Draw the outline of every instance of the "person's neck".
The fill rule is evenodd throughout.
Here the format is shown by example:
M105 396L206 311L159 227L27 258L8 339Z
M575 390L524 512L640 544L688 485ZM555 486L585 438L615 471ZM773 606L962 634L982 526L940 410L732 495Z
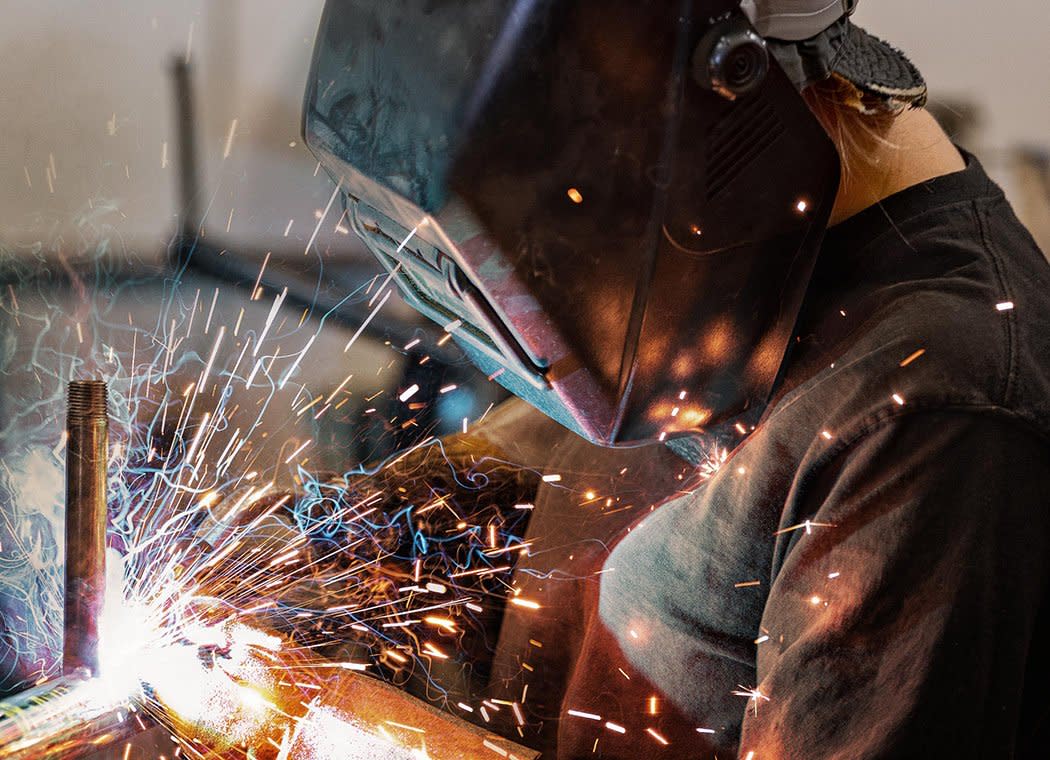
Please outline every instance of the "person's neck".
M879 139L872 139L863 156L854 151L848 155L843 169L842 180L828 226L837 224L899 191L934 178L965 169L965 162L957 149L932 116L923 110L905 111L895 118Z

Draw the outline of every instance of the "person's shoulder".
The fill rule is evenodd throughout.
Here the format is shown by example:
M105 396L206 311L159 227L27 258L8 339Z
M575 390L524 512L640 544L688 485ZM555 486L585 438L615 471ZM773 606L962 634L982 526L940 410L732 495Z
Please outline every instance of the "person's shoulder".
M898 361L893 376L916 405L994 406L1026 420L1045 432L1050 431L1050 264L1000 192L973 199L968 208L936 212L925 220L926 232L916 236L916 256L950 262L942 270L908 284L884 303L861 350L875 350L900 338L910 339L915 347Z
M828 351L829 362L782 400L797 413L822 417L828 427L859 428L880 418L910 410L948 409L999 409L1050 436L1050 265L999 193L991 193L952 207L942 208L901 221L894 233L904 251L886 255L892 262L854 291L860 303L853 313L844 308L842 321L857 320L834 341L834 349ZM873 256L893 248L885 242L869 251ZM836 314L819 321L826 326Z
M1032 417L1046 429L1050 429L1050 261L1015 215L1008 201L1001 195L976 203L976 215L980 224L982 245L994 267L995 281L1001 295L995 306L1003 334L1005 359L1002 402L1005 407L1016 410L1023 415Z

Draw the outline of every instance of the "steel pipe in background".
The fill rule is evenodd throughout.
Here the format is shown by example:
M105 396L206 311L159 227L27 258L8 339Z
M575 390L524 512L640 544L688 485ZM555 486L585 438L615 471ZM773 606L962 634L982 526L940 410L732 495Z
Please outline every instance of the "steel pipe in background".
M106 383L100 380L72 381L68 386L67 409L64 625L63 654L63 670L67 675L87 670L92 675L98 675L98 619L102 609L105 590L105 534L107 515L108 414Z

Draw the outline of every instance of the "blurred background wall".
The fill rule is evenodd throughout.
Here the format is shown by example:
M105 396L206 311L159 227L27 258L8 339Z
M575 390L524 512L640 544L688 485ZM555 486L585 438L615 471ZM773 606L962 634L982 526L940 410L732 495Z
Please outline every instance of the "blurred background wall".
M312 213L327 200L327 180L313 177L314 164L298 139L300 98L322 0L137 0L97 0L88 4L62 0L5 0L0 36L0 241L30 243L47 231L63 227L93 197L105 196L118 203L122 238L142 253L163 251L179 210L175 201L175 128L170 70L175 56L190 60L196 85L200 155L209 227L231 230L226 238L262 250L281 241L290 219L289 237L302 242L313 229ZM933 104L972 126L961 138L978 151L1030 220L1039 214L1021 194L1036 191L1016 175L1016 150L1050 150L1050 47L1044 43L1050 8L1043 0L1005 0L992 4L978 0L863 0L856 15L859 22L908 52L930 81Z
M1045 33L1050 26L1050 5L1042 0L1003 0L993 3L976 0L861 0L855 18L858 23L905 51L926 77L930 87L931 109L962 145L977 154L993 178L1003 186L1018 212L1046 253L1050 252L1050 50Z
M0 91L0 237L7 242L33 242L46 230L41 224L65 224L93 198L105 195L119 204L124 241L143 252L164 249L178 211L175 200L176 134L171 69L176 57L190 62L195 86L199 148L209 220L220 230L230 225L230 236L257 245L267 238L280 239L290 218L294 220L290 233L305 240L313 226L312 211L327 193L326 180L313 177L313 162L299 142L299 111L313 37L321 5L319 1L287 2L272 0L99 1L79 4L56 0L7 2L0 34L0 61L5 75Z
M933 101L971 103L979 112L979 136L982 147L997 151L1021 143L1050 146L1050 84L1045 77L1050 64L1050 47L1046 43L1046 31L1050 18L1050 6L1040 0L1002 0L992 3L980 0L861 0L854 20L906 52L924 74L930 85Z

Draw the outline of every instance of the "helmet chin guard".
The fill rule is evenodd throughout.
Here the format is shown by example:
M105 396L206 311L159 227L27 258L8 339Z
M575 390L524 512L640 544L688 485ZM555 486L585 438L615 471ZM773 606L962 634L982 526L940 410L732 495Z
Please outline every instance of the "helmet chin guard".
M415 0L329 0L319 30L304 108L304 139L343 190L355 229L391 274L408 302L448 330L483 372L593 443L615 445L688 434L766 400L777 375L837 190L839 162L831 142L733 1L639 3L629 0L422 2Z

